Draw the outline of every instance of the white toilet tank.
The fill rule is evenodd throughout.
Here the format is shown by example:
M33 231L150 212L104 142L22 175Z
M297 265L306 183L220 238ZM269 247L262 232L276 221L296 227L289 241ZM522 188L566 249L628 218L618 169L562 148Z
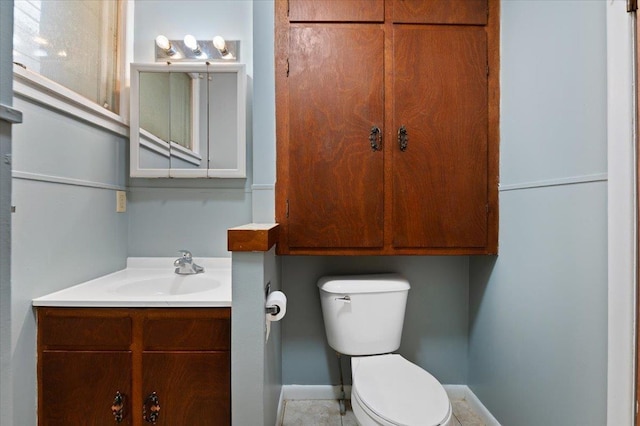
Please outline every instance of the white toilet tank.
M347 355L372 355L393 352L400 346L407 296L410 286L408 280L397 274L378 274L373 275L335 276L322 277L318 282L326 334L329 344L334 350Z

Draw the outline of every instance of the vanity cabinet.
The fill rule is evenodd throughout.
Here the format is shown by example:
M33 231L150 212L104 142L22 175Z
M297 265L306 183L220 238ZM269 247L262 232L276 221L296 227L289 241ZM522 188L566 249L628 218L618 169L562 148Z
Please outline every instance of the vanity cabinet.
M282 231L278 248L279 254L497 254L498 230L498 0L380 0L341 2L321 0L276 0L276 70L277 160L276 215Z
M38 308L38 422L39 426L76 424L91 425L109 425L116 424L140 426L150 423L156 413L155 425L173 425L182 424L210 426L231 424L230 386L230 308L151 309L141 308Z

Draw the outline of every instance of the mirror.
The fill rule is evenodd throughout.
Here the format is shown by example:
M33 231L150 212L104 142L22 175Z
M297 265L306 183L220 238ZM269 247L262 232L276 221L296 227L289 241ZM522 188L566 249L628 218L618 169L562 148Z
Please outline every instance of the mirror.
M130 176L135 177L203 178L224 177L240 178L246 176L245 144L246 122L245 67L241 64L131 64L131 157Z

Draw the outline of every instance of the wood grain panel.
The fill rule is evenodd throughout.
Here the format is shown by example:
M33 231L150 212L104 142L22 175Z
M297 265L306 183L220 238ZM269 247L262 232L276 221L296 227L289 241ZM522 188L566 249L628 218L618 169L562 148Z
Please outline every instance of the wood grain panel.
M487 243L487 127L488 118L487 95L487 36L483 27L441 26L402 26L394 28L394 130L404 125L408 132L408 149L403 153L396 147L393 151L393 207L394 247L484 247Z
M289 18L291 22L330 22L382 22L384 18L384 0L289 0Z
M131 318L125 314L114 313L105 315L100 315L101 309L88 310L91 316L86 316L87 310L78 309L74 310L64 309L38 309L38 320L40 343L46 347L84 347L99 348L128 349L132 339Z
M359 29L330 26L296 27L290 30L289 78L289 112L290 118L288 163L288 243L290 247L381 247L383 243L383 152L372 150L368 137L373 125L383 130L383 57L384 33L379 27L362 25Z
M278 242L280 230L279 224L266 225L262 226L254 224L251 224L243 226L227 229L228 251L250 251L263 252L268 251Z
M231 342L230 327L230 316L226 315L215 318L210 317L204 318L179 318L174 315L163 317L149 317L144 320L143 331L143 350L229 350Z
M488 17L488 0L393 0L392 12L393 14L393 22L400 23L446 24L459 24L486 25Z
M157 425L174 426L178 425L201 426L231 426L230 399L231 386L230 373L230 352L152 352L143 354L143 396L156 392L160 401L160 414Z
M117 391L125 396L125 416L120 425L131 425L133 414L131 410L131 352L126 352L43 351L39 357L39 369L41 374L38 423L39 426L66 426L70 425L109 426L116 424L110 409Z

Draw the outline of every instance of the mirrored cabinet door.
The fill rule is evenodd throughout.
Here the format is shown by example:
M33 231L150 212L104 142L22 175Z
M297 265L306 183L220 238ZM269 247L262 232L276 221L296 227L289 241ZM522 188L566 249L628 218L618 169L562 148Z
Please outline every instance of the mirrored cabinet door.
M132 64L131 83L131 177L211 178L220 177L241 178L246 176L246 108L245 67L241 64Z

